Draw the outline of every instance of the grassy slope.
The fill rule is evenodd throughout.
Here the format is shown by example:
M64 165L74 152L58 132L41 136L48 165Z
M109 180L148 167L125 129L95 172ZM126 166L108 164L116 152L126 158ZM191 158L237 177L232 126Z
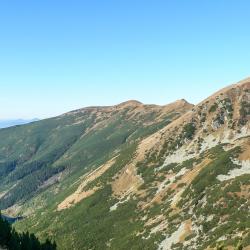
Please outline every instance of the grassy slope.
M42 238L50 236L56 239L60 249L157 249L162 240L174 234L183 222L191 221L193 230L182 237L183 241L172 245L172 249L205 249L209 246L214 248L218 242L235 247L240 242L245 246L250 245L250 239L249 189L245 190L246 196L239 195L243 187L250 187L249 174L245 174L235 178L222 182L217 179L217 175L226 174L232 169L237 167L231 158L237 158L249 143L247 138L237 139L234 146L217 143L217 146L196 154L193 158L177 163L173 163L160 168L166 158L183 147L191 154L200 150L203 142L201 136L221 136L223 132L230 129L239 133L242 126L249 125L249 107L244 106L244 112L240 111L240 118L237 111L238 99L244 99L248 95L246 90L236 92L233 88L233 92L225 95L220 93L218 98L211 99L196 107L191 115L185 116L184 121L170 125L159 132L159 143L153 144L141 162L134 162L136 149L141 140L168 123L168 118L148 126L140 122L135 126L127 110L117 114L116 119L109 120L108 126L104 126L81 137L68 149L66 153L52 164L53 167L59 167L64 164L75 170L59 183L38 194L23 207L23 211L33 207L40 208L35 210L31 216L15 225L20 230L28 229ZM68 209L58 212L57 205L76 190L79 183L74 182L89 168L97 166L111 158L114 154L119 155L115 164L106 172L91 184L93 186L101 183L102 188L89 197ZM128 201L120 204L116 210L110 212L110 208L118 201L114 196L111 188L111 184L117 174L130 162L136 163L137 172L142 177L144 182L140 187L138 192L132 193ZM171 180L171 176L175 176L172 184L158 197L157 190L162 182ZM189 180L184 179L186 174L177 176L183 169L188 173L198 173L193 177L189 176ZM149 121L156 120L155 114L148 114L144 118ZM178 193L183 190L176 205L172 204ZM234 93L242 93L243 98L239 98ZM156 230L159 225L164 227L160 230ZM173 114L167 114L173 119Z
M60 249L157 249L157 245L163 239L165 234L171 234L177 229L181 222L191 219L202 229L199 235L193 234L189 236L188 241L197 236L201 244L194 249L203 249L210 245L215 246L216 240L225 235L233 237L225 243L236 246L241 238L236 236L240 232L245 232L243 244L248 246L250 239L250 235L246 235L249 228L250 215L246 206L239 210L239 202L244 205L247 201L246 198L239 199L236 195L228 195L229 192L236 193L241 185L250 185L250 175L244 175L239 177L234 180L220 183L216 178L217 175L226 173L235 166L230 159L233 155L237 155L239 147L227 152L220 146L205 152L201 157L207 157L208 154L214 160L206 166L193 181L191 185L187 188L180 201L179 206L183 212L178 214L174 213L170 206L169 200L173 197L174 193L166 193L164 202L160 204L155 203L151 207L142 210L138 205L148 199L152 199L156 190L155 182L159 179L159 175L154 175L149 171L144 172L143 176L144 180L150 179L143 188L148 191L146 197L135 196L127 202L119 206L117 210L113 211L109 210L111 206L118 201L113 197L111 187L108 180L105 186L93 195L69 209L64 210L60 212L56 212L56 206L62 197L51 197L50 203L45 210L41 209L32 217L28 219L17 223L16 227L20 230L28 229L43 238L52 235L57 241ZM146 214L148 218L154 218L163 214L168 222L168 227L165 231L155 233L150 235L150 230L155 227L155 223L145 228L145 223L142 219ZM135 145L132 145L125 149L122 155L113 167L117 171L123 167L133 155ZM203 159L197 160L194 159L183 163L179 168L187 167L191 169ZM205 206L199 201L203 195L205 188L208 201ZM185 248L182 244L178 244L175 249L190 249L189 247ZM206 218L212 215L213 217L212 221L207 222ZM191 215L187 212L192 206L194 210ZM150 162L144 162L142 166L150 165ZM221 218L224 217L227 218L222 224ZM161 170L161 173L168 171L167 168ZM109 171L112 177L112 168ZM200 217L205 219L195 220ZM204 176L209 178L200 178ZM223 204L227 204L226 208Z
M190 108L190 104L184 104L184 107L173 108L168 112L164 112L164 107L152 106L144 106L140 104L131 104L124 106L119 106L103 108L89 108L72 112L62 116L41 121L26 125L0 130L0 192L7 192L0 200L0 209L6 208L18 203L26 202L35 196L45 191L43 184L47 181L61 173L64 178L65 183L72 183L74 179L80 176L91 168L95 168L121 150L123 146L134 142L158 130ZM63 185L58 185L64 189Z

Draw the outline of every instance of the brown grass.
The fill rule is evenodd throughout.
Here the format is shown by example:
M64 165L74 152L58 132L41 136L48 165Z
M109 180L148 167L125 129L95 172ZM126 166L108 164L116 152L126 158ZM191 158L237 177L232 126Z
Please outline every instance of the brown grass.
M113 158L95 170L89 173L88 175L84 176L84 181L80 184L75 192L69 196L63 201L58 205L57 210L60 211L64 209L68 208L77 203L90 196L96 192L101 187L95 187L92 189L85 191L84 190L85 187L90 183L99 177L111 167L115 162L115 159L118 157L115 157Z

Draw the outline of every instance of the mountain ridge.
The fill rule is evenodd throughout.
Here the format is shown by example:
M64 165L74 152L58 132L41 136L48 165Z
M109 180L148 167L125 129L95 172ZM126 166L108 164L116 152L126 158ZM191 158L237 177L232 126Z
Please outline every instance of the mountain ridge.
M67 113L61 116L23 127L11 129L4 133L0 131L0 151L1 169L5 170L0 176L4 182L0 184L0 203L5 212L24 216L25 219L16 223L15 227L21 231L29 229L43 240L49 236L57 241L59 249L177 249L217 249L222 246L226 249L232 249L240 246L246 249L250 249L250 215L249 211L250 189L250 157L249 153L250 137L250 77L217 92L195 106L182 99L165 106L146 105L134 100L108 107L89 107ZM20 196L20 189L30 191ZM11 140L8 133L12 134Z
M147 107L157 107L161 108L170 106L171 105L189 105L193 106L194 105L190 103L184 99L180 99L167 104L162 105L152 104L145 104L139 101L135 100L130 100L122 102L118 104L105 106L89 106L74 110L67 112L61 115L66 115L71 113L82 112L90 110L93 110L98 109L96 110L105 109L113 109L117 108L134 107L142 106Z

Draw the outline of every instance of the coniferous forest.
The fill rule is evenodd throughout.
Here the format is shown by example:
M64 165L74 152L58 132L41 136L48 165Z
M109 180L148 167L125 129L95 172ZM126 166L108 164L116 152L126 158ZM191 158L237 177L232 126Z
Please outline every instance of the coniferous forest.
M0 249L2 246L2 248L10 250L55 250L56 246L55 242L52 243L51 241L47 239L45 243L41 243L36 237L34 234L29 234L28 232L24 233L19 233L12 227L8 221L2 218L1 213L0 216Z

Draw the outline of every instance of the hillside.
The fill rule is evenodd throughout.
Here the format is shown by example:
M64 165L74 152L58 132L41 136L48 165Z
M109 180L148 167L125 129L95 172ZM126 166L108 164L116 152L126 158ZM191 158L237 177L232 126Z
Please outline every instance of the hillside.
M86 172L99 166L112 156L117 155L126 145L130 145L156 131L180 116L193 106L182 100L166 106L144 105L135 101L131 101L112 107L91 107L71 112L55 118L39 121L28 125L9 128L0 130L0 209L4 209L23 202L42 192L52 185L75 175L79 176Z
M42 239L49 237L56 240L59 249L204 249L215 249L223 246L227 249L250 249L250 88L250 77L236 84L226 87L195 106L189 104L183 100L164 106L144 105L136 101L131 101L112 107L92 107L74 111L58 117L15 128L0 130L0 207L10 214L24 216L25 219L14 224L17 230L28 230Z

